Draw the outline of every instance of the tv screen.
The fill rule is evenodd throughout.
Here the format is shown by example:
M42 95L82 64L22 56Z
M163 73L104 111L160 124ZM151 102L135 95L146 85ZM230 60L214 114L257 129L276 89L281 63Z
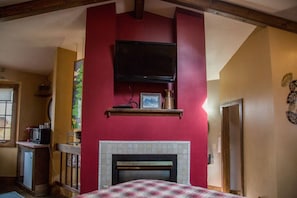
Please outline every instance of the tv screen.
M134 82L152 82L161 83L174 82L176 78L176 68L177 62L176 47L175 43L146 42L140 41L129 41L117 40L115 44L115 53L114 72L114 76L116 81Z

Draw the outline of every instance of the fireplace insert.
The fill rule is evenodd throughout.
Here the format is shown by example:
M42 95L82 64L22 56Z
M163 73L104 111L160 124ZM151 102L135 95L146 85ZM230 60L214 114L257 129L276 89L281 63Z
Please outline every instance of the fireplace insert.
M133 180L140 179L156 179L175 182L177 181L177 155L173 154L130 154L112 154L112 185Z

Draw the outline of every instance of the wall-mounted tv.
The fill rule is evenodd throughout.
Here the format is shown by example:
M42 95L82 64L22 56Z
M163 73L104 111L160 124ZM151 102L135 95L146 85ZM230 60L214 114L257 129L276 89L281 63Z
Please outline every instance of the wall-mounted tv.
M122 82L145 82L164 83L173 82L176 80L177 62L177 52L176 43L147 42L141 41L130 41L118 40L115 42L114 73L115 81Z

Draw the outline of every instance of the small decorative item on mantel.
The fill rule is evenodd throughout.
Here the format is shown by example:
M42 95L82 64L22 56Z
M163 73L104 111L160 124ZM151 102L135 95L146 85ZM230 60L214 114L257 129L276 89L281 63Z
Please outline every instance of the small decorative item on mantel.
M167 89L165 89L165 98L164 105L164 109L174 109L174 101L173 94L173 90Z
M162 98L160 93L147 93L141 92L140 95L140 109L161 109Z

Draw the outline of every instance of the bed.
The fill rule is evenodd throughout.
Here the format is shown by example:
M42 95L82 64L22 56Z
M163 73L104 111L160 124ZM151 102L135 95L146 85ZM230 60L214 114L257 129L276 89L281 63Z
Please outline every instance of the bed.
M160 180L153 180L142 179L138 180L134 180L112 186L106 189L98 190L92 192L79 195L75 198L125 198L129 197L132 198L242 198L241 196L225 193L215 191L200 187L187 185L183 184L177 184L177 183Z

